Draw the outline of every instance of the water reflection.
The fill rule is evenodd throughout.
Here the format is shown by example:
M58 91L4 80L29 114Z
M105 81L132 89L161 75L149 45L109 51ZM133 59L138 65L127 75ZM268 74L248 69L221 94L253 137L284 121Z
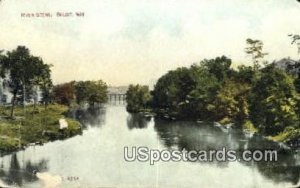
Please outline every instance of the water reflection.
M279 153L278 160L277 162L267 162L261 161L263 162L257 162L255 165L262 174L266 177L277 183L282 182L290 182L293 184L297 184L299 181L300 173L299 156L295 154Z
M190 122L173 122L161 120L155 120L155 129L163 144L170 149L177 149L181 150L186 149L187 151L196 150L210 150L219 149L223 147L237 151L237 156L242 159L242 152L248 149L252 151L257 150L277 150L278 154L278 161L247 162L242 160L239 162L254 169L257 168L261 174L275 182L290 182L293 184L297 184L300 176L300 169L299 154L292 151L285 151L281 150L279 144L267 140L260 136L256 135L252 138L248 138L238 130L232 130L228 133L224 133L220 128L216 127L209 123L201 124ZM219 167L224 167L230 162L219 162L213 161L206 164L215 165Z
M22 158L15 153L11 155L1 159L0 177L3 182L8 185L21 186L26 182L33 182L37 180L37 178L34 173L35 171L38 172L44 172L48 170L48 161L44 159L40 159L40 160L36 162L32 162L30 159L28 160L19 159Z
M208 126L207 124L199 124L191 122L174 122L161 120L157 119L159 120L155 120L155 129L158 135L167 148L174 148L190 150L206 150L219 148L228 146L228 142L229 138L218 129L212 126Z
M78 120L82 124L83 128L87 128L85 127L90 126L94 127L97 126L97 127L101 126L105 124L105 120L106 108L105 106L101 106L99 107L87 108L83 108L70 111L68 114L68 116Z
M127 125L129 129L137 128L140 129L147 128L148 124L150 120L150 118L147 118L140 114L129 114L127 118Z
M9 155L0 158L0 187L2 181L7 184L21 186L25 184L31 188L38 183L37 178L32 172L36 170L40 172L45 172L63 177L70 176L78 176L81 180L75 185L67 181L62 182L67 187L112 187L116 186L121 187L131 186L136 187L172 187L185 184L185 187L218 187L215 185L230 185L237 183L233 187L247 179L244 185L251 187L265 187L262 185L269 185L266 187L273 187L274 183L290 182L289 186L298 182L300 174L300 166L299 154L292 152L282 152L278 144L266 140L258 135L248 137L238 130L224 130L211 123L201 123L181 121L167 121L155 118L147 118L140 114L128 114L123 107L113 105L90 109L80 109L69 113L70 117L76 117L82 124L86 128L82 135L61 141L52 142L36 148L31 148ZM159 163L159 175L157 166L151 166L145 163L136 162L128 163L123 160L123 146L146 146L152 149L206 150L219 149L224 147L238 151L238 157L246 149L275 149L280 151L277 162L248 162L242 161L233 163L229 162L214 162ZM260 179L258 183L254 182L256 178ZM231 178L239 177L232 182Z

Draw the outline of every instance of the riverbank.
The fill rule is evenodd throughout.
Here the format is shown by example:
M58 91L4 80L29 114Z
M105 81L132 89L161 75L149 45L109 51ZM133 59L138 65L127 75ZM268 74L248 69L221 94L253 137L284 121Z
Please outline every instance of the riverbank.
M225 129L231 128L242 129L244 133L248 135L259 134L271 141L278 143L284 143L284 144L292 149L299 149L300 147L300 130L299 128L287 127L284 131L277 134L278 135L271 136L265 135L259 131L259 129L249 120L245 120L241 125L237 126L233 123L229 121L225 121L221 120L216 122L219 126L221 126ZM167 112L167 110L159 109L160 110L147 108L148 109L140 109L138 113L142 114L145 117L155 116L159 118L171 121L181 120L192 121L201 122L206 121L210 122L213 120L201 120L180 116L180 114L173 112Z
M24 117L23 107L16 107L15 112L15 118L13 119L9 118L10 107L0 107L0 151L5 152L10 152L19 150L24 148L29 145L38 144L43 144L47 142L70 137L81 134L81 127L79 122L73 119L67 118L64 114L68 111L68 107L61 105L49 105L46 110L43 106L36 106L36 109L32 106L26 106L26 112ZM60 129L59 119L65 119L69 127L62 129Z

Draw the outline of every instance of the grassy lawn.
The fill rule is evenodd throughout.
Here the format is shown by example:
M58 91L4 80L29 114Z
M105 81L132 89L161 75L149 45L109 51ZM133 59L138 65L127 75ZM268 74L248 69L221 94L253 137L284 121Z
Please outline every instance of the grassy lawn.
M78 121L65 117L64 114L68 109L66 106L58 105L49 105L47 109L44 108L44 106L37 106L35 110L32 106L26 106L26 114L24 118L23 107L16 107L15 114L15 119L9 118L10 111L10 107L0 107L0 151L4 151L6 152L18 150L20 146L25 146L31 143L43 143L54 140L67 138L81 133L80 123ZM68 123L68 129L59 130L59 118L65 118Z

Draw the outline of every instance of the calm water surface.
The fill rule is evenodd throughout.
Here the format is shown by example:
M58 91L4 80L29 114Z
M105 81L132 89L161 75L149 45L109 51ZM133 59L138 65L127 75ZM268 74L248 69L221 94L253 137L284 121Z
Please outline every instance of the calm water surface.
M258 137L246 138L242 133L237 131L225 132L208 123L180 122L171 122L150 118L144 118L138 115L131 115L127 113L124 106L115 106L109 105L100 109L94 110L82 110L70 114L79 118L84 126L83 134L66 140L48 143L42 146L32 146L23 151L0 157L0 186L9 185L15 187L51 187L51 185L58 185L58 187L96 187L126 187L130 188L139 187L159 187L163 188L168 187L244 187L252 188L257 187L290 187L298 183L300 175L300 159L298 153L287 153L279 155L277 162L260 162L256 163L250 162L159 162L152 166L147 162L125 162L124 157L124 147L145 146L151 149L215 149L223 147L239 150L248 148L256 149L277 148L276 144L270 143ZM38 171L37 175L33 175L32 171Z

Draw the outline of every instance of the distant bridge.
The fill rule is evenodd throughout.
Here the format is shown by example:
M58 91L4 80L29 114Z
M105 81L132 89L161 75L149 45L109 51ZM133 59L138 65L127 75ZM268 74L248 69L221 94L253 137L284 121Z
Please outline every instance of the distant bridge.
M109 87L108 90L108 103L111 104L125 104L126 102L126 94L127 88L121 87Z

